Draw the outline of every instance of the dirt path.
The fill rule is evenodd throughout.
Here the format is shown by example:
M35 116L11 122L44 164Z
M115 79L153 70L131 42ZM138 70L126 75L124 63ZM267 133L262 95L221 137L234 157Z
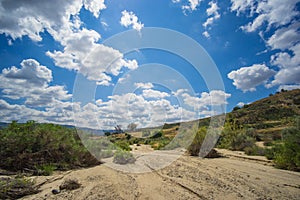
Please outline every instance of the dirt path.
M300 195L300 173L276 169L265 162L257 160L250 160L233 156L227 158L203 159L187 156L181 156L180 158L167 167L163 169L149 173L127 173L115 170L103 165L91 168L62 173L49 177L37 177L37 183L43 182L46 178L49 179L41 188L42 192L38 194L24 198L25 199L91 199L153 199L157 200L162 199L290 199L299 199ZM82 185L79 189L71 191L63 191L56 195L52 194L51 189L58 188L62 181L69 178L73 179L77 178Z

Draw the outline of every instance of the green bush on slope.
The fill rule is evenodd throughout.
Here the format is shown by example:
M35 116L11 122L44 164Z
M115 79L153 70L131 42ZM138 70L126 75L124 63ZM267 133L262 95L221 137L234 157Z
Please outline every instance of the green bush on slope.
M207 128L206 127L202 127L200 128L199 128L191 144L188 148L188 153L193 156L199 156L200 149L203 142L204 141L207 130Z
M294 127L287 128L282 131L282 142L280 143L275 144L271 149L266 149L266 157L269 159L273 159L275 164L275 167L283 169L293 170L296 171L300 171L300 122L299 118L297 119L296 120L296 126Z
M29 121L24 124L19 124L16 122L12 122L7 128L0 130L0 168L1 168L13 171L27 170L31 171L42 170L47 171L44 173L51 173L55 168L63 170L83 166L91 166L99 163L86 149L82 144L75 130L52 124L38 124L33 121Z

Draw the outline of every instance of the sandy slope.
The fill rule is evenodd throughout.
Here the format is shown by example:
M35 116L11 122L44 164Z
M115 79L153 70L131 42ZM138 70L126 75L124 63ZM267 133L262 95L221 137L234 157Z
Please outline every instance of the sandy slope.
M187 156L182 156L177 160L167 167L160 170L149 173L127 173L115 170L103 165L90 168L56 174L50 177L36 177L37 183L46 182L41 186L42 192L32 196L25 197L24 199L92 199L165 199L300 199L300 173L276 169L271 166L269 162L262 160L258 157L250 160L245 156L238 152L223 151L222 153L229 156L225 158L207 159L203 159ZM62 181L69 178L77 178L82 185L81 188L71 191L63 191L59 194L55 195L51 193L51 189L58 188Z

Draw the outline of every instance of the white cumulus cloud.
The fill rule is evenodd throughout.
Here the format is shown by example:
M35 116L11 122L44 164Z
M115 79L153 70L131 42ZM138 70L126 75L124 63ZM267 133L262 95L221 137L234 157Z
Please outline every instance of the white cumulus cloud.
M300 36L299 38L300 33L299 28L300 30L300 23L294 23L287 27L281 28L282 29L277 29L275 32L267 41L268 47L269 45L272 49L276 49L285 50L290 48L297 44L300 40Z
M244 13L249 14L250 17L253 17L248 24L241 26L242 29L247 32L252 32L259 31L259 35L263 38L268 49L274 50L278 51L273 55L271 55L270 64L280 69L274 74L273 81L265 86L270 87L279 85L279 87L286 85L295 85L299 84L300 68L299 70L300 61L299 57L300 53L300 44L299 46L300 39L299 35L300 23L296 20L300 15L299 9L296 8L300 1L296 0L285 1L284 3L280 0L262 0L258 1L248 0L244 1L240 0L231 0L232 5L231 7L231 11L236 12L238 16ZM265 41L264 34L270 35ZM246 84L241 84L235 83L238 85L244 85ZM248 82L256 82L255 80ZM252 91L255 88L251 88Z
M232 4L231 9L232 11L236 11L238 15L242 12L246 12L250 10L250 14L251 16L255 14L257 15L253 21L242 27L245 31L250 32L256 31L259 28L265 23L267 23L268 29L272 26L277 27L285 25L290 23L294 17L300 14L295 10L296 5L300 0L293 0L285 1L284 3L280 0L270 0L262 1L264 0L257 1L249 0L245 1L237 0L231 0Z
M186 90L179 89L174 93L183 97L184 104L196 110L200 109L201 110L209 110L207 109L211 106L218 105L224 105L228 104L227 100L230 96L231 98L231 94L225 92L220 90L213 90L209 92L203 92L198 96L189 94Z
M187 5L183 5L182 8L182 9L185 13L186 10L191 11L193 11L197 9L197 8L203 0L188 0L188 4ZM178 3L177 1L176 3Z
M228 78L234 80L233 85L235 85L237 89L240 89L245 92L246 91L255 91L256 86L265 83L269 80L269 78L275 74L275 71L269 68L264 64L254 64L254 65L247 67L243 67L237 70L232 71L228 74Z
M52 86L48 84L52 81L52 71L45 66L40 65L36 60L32 59L22 60L20 69L14 66L10 68L3 69L0 75L0 87L4 96L11 99L20 99L25 98L25 105L36 106L50 106L54 104L58 101L71 99L71 94L68 93L63 86L56 85Z
M61 1L57 0L49 1L41 1L37 0L27 1L16 1L0 0L0 32L5 34L13 39L20 38L26 36L35 41L42 41L40 33L46 31L58 42L64 47L63 51L58 51L54 50L53 52L48 51L47 55L52 58L57 66L81 73L91 80L95 80L103 83L108 81L108 79L100 80L104 73L115 75L119 74L122 67L133 69L137 68L137 62L134 60L124 60L122 54L117 50L97 43L101 37L99 33L93 30L82 28L82 23L79 17L80 10L84 8L92 13L98 19L100 11L106 8L104 0L69 0ZM111 62L115 62L113 66L110 66ZM135 29L139 26L134 24ZM120 60L114 60L118 58Z
M129 12L125 10L123 11L122 12L122 16L120 20L120 24L125 27L133 26L132 27L132 28L140 32L141 30L144 26L144 24L139 21L137 16L132 12Z
M99 17L100 11L101 10L106 9L106 4L105 6L104 0L84 0L83 2L85 9L86 9L93 13L93 15L97 18Z
M27 35L34 41L41 41L42 39L40 33L46 30L53 35L55 34L56 39L58 39L62 33L60 30L64 28L64 32L69 31L69 21L71 16L75 16L79 14L81 8L84 7L91 12L98 18L100 11L106 8L103 0L66 0L62 1L58 0L46 1L35 0L27 1L22 1L0 0L0 33L3 33L12 37L13 39L20 38Z
M137 88L150 89L154 87L152 83L146 82L148 83L139 82L134 84Z
M212 1L207 4L211 7L207 8L206 12L208 17L206 21L202 24L205 29L207 29L207 27L213 24L215 20L219 19L220 17L219 11L218 13L219 8L216 2L215 2ZM207 38L211 37L210 36L207 30L203 32L203 35Z
M282 85L278 88L278 92L279 91L283 90L281 89L288 90L300 89L300 84L296 85Z
M143 90L143 94L142 92L143 97L148 98L164 98L170 96L168 93L159 91L157 90L149 89Z

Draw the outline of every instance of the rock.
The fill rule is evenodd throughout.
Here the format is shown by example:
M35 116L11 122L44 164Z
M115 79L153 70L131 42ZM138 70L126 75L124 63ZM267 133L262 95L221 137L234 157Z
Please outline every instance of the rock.
M53 189L52 192L54 194L59 194L61 191L58 189Z
M214 149L211 149L211 151L204 157L207 158L218 158L222 156Z

